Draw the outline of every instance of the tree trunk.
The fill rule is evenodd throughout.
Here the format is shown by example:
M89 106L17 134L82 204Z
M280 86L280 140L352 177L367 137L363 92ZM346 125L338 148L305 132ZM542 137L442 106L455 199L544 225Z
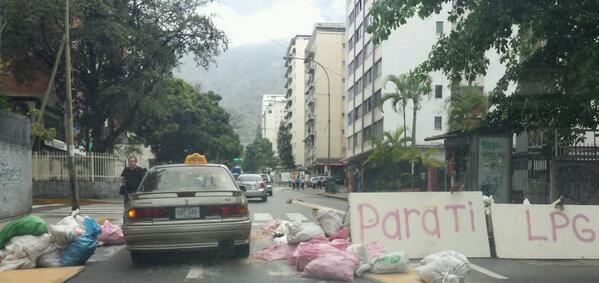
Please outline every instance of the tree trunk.
M407 148L407 135L406 118L406 103L403 103L402 106L403 110L403 115L404 133L404 148Z
M415 162L414 157L416 150L416 123L418 107L418 98L415 98L413 102L414 102L413 109L412 133L412 150L411 171L411 186L412 192L415 188Z

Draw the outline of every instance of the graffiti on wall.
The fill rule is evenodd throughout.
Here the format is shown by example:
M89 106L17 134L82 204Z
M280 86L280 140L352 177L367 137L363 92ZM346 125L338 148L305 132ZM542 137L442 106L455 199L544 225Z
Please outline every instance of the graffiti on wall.
M14 166L10 166L10 164L4 160L0 160L0 185L4 184L8 184L21 183L23 179L23 171L19 168L15 168Z
M496 201L501 202L508 202L508 166L509 140L505 137L480 137L479 142L479 161L478 184L478 188L482 191L484 195L493 195Z
M599 164L595 164L595 166L590 166L584 163L579 163L575 164L570 163L557 166L557 172L556 181L559 194L567 198L584 203L589 202L594 195L599 191Z

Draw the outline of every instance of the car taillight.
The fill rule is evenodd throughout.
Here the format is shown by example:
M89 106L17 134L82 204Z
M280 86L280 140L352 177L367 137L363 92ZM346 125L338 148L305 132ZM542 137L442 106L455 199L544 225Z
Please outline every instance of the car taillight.
M169 212L167 208L130 208L127 212L127 217L130 219L135 219L156 218L168 218L169 216Z
M261 182L260 185L261 188L265 188L265 183L263 182Z
M223 205L211 206L207 208L207 216L220 216L224 218L231 217L240 217L247 216L248 214L248 209L246 205L236 204L232 205Z

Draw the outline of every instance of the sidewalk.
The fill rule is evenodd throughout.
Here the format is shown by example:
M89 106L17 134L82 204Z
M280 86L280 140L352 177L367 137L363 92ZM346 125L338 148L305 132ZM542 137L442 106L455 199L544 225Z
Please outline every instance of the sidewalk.
M317 195L318 195L326 197L345 201L348 201L348 196L347 189L343 186L338 185L336 188L339 191L335 193L328 193L323 189L315 188L317 189L305 187L307 188L299 191ZM288 189L288 186L280 186L283 187L287 187Z

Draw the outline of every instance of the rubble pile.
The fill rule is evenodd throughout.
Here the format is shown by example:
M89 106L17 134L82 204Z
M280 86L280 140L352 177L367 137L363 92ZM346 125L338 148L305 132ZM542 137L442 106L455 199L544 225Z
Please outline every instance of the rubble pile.
M277 219L263 225L260 229L260 234L272 236L275 244L265 247L260 251L252 255L252 258L268 261L285 260L298 271L301 276L318 279L354 282L355 276L362 277L366 272L375 273L405 273L410 271L409 258L404 251L387 251L380 243L374 242L362 244L351 244L349 224L345 216L336 211L325 209L317 209L313 214L314 222L289 222ZM446 251L427 256L421 262L422 266L416 268L416 272L421 279L428 283L439 283L462 282L470 268L470 263L466 257L454 251Z
M13 221L0 230L0 271L41 267L53 267L83 265L94 253L97 246L113 244L117 245L124 244L124 237L121 228L107 220L100 226L95 220L88 216L79 215L79 211L75 210L71 215L64 218L55 224L49 225L39 217L31 215L25 216Z

